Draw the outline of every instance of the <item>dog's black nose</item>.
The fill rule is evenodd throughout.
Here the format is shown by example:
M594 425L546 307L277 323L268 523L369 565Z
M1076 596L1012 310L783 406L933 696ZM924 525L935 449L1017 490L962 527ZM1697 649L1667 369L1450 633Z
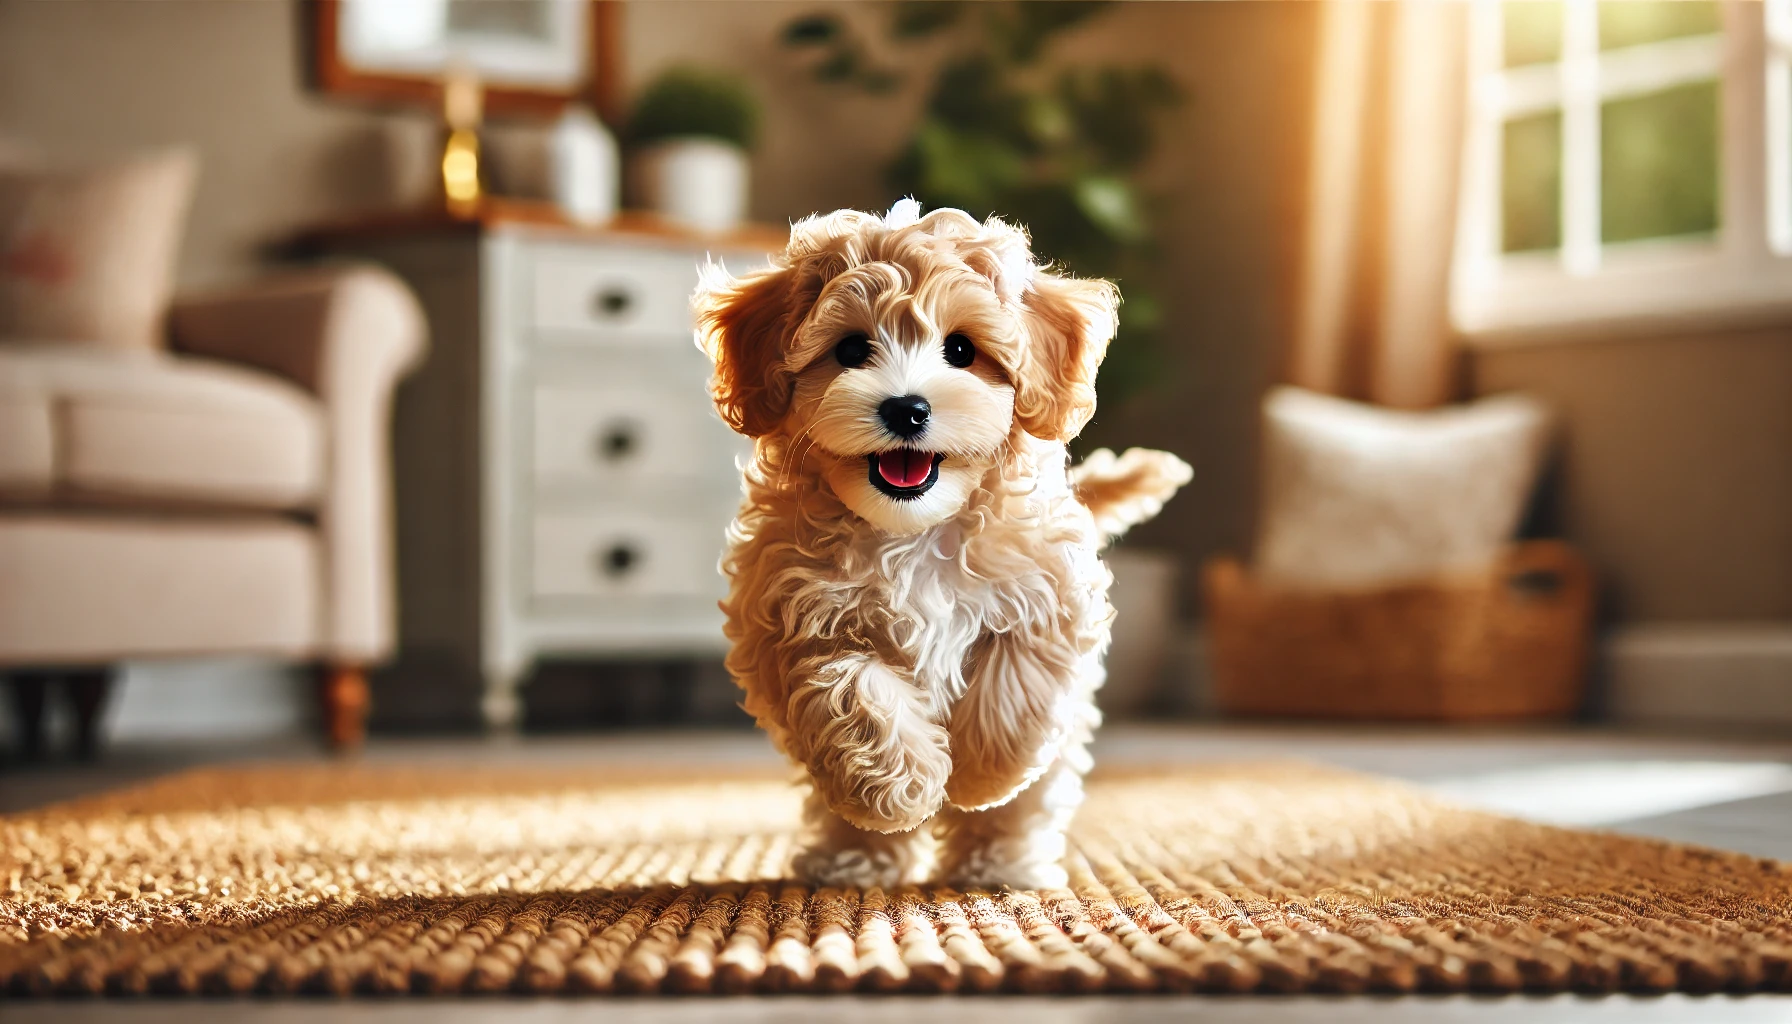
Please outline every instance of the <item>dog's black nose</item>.
M879 407L879 417L891 432L905 439L914 437L924 430L930 416L930 405L925 399L917 395L908 395L886 399Z

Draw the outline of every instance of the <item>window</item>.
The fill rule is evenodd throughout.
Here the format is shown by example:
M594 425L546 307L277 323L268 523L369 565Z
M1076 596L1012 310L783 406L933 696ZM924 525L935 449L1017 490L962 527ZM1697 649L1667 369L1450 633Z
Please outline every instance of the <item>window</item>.
M1792 0L1770 0L1766 10L1767 90L1765 101L1768 129L1768 190L1771 242L1774 252L1781 256L1792 256Z
M1533 331L1675 317L1733 320L1792 312L1792 0L1766 3L1633 0L1483 1L1476 6L1471 35L1471 84L1452 302L1456 325L1472 338L1491 342Z

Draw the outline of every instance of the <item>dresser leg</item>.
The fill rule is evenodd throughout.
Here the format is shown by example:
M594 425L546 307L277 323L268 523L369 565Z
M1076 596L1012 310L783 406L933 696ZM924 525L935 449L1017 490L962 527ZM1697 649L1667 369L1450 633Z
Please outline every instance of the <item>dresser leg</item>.
M325 734L330 746L337 751L349 751L359 748L365 740L365 723L370 704L369 688L362 667L355 664L332 663L322 666L319 673L319 692Z
M485 688L481 704L481 710L488 731L501 734L517 732L521 728L522 711L520 695L520 685L526 670L524 666L487 667L484 677Z
M108 697L114 676L113 668L109 666L70 672L64 677L75 713L76 753L83 760L96 760L100 747L99 732L99 721Z
M51 676L41 672L13 671L6 675L21 746L21 756L24 761L34 762L42 758L45 750L44 713Z

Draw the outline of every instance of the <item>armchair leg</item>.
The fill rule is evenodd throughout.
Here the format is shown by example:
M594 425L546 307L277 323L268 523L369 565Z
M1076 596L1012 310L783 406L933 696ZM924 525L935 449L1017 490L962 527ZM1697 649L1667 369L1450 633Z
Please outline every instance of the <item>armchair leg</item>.
M319 688L325 733L331 748L341 751L359 748L365 739L365 724L370 702L369 688L362 667L354 664L326 664L320 669Z
M64 676L75 713L76 753L83 760L95 760L100 750L98 723L110 691L114 673L110 666L69 672Z
M28 762L41 760L45 751L44 712L51 677L46 673L16 671L7 674L6 678L10 689L14 714L19 732L22 759Z

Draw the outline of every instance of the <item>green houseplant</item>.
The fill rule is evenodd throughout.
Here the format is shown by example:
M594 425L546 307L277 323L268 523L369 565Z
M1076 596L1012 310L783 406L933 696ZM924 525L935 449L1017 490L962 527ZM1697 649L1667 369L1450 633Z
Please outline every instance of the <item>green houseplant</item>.
M635 175L645 206L698 231L719 232L735 227L745 216L748 184L747 154L757 140L760 112L758 103L744 82L730 76L685 65L663 71L644 91L635 106L626 133L635 150Z
M653 80L638 98L628 125L629 141L642 145L671 139L699 137L722 141L750 152L758 138L760 106L744 82L736 77L686 65L671 67Z
M1036 251L1078 274L1115 279L1125 295L1119 331L1102 374L1101 398L1109 409L1142 395L1162 376L1156 372L1161 313L1151 201L1137 186L1137 173L1153 152L1161 115L1181 98L1173 79L1156 66L1087 65L1063 59L1052 47L1065 33L1099 15L1108 4L1075 0L968 3L921 0L891 6L887 32L897 47L935 39L949 50L928 81L920 118L887 169L888 183L897 194L912 195L928 207L953 206L980 217L997 214L1029 226ZM837 87L882 96L916 87L903 72L874 60L864 42L835 14L815 14L793 20L784 27L783 42L804 56L815 80Z

